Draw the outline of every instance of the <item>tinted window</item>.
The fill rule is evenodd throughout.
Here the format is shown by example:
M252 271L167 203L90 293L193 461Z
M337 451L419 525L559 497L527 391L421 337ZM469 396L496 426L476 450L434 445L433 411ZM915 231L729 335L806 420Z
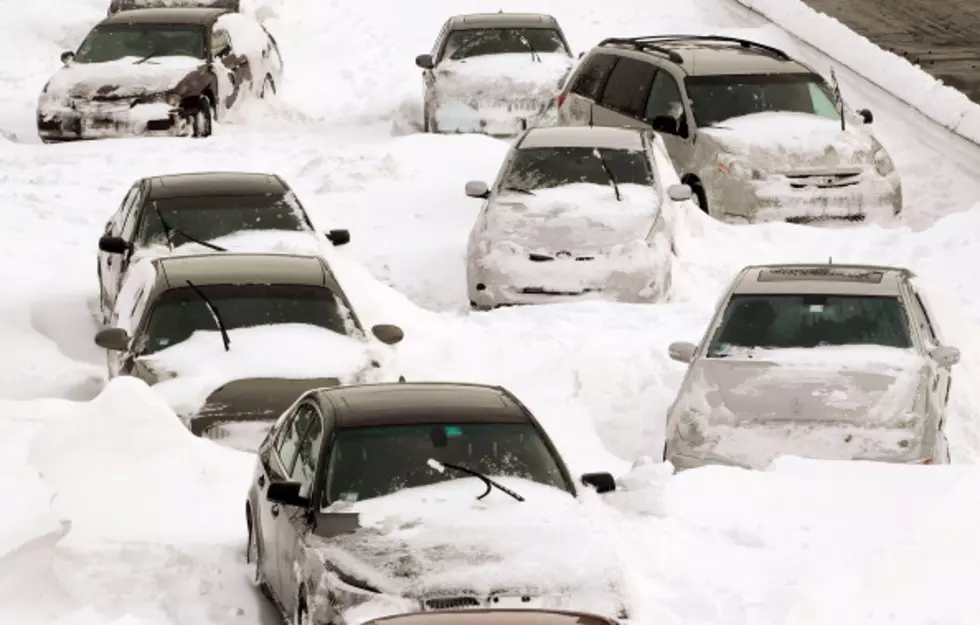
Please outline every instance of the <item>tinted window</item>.
M699 126L708 126L731 118L755 113L777 111L808 113L839 120L831 90L819 75L809 73L799 74L731 75L715 76L692 76L684 79L695 120Z
M301 285L206 285L199 287L218 311L227 329L284 324L307 324L327 329L342 334L350 334L355 328L352 316L340 298L327 288ZM193 289L186 287L165 292L156 302L140 347L142 353L153 353L187 340L196 331L217 331L216 323L207 305Z
M667 116L673 113L671 109L682 105L680 92L677 82L667 71L659 70L656 74L651 87L645 110L645 119L650 121L659 116Z
M224 8L238 10L239 0L122 0L119 4L120 8L125 9L152 8L205 7Z
M809 348L821 346L868 345L908 348L912 345L905 310L897 297L843 296L780 294L776 295L736 295L730 301L709 349L709 356L723 356L732 348L746 347L779 348Z
M309 405L303 405L298 409L296 418L299 428L306 433L298 449L297 459L291 474L291 479L300 482L303 486L301 492L305 495L309 493L309 489L314 480L317 459L321 448L324 431L322 417L316 409Z
M275 230L286 231L299 231L311 229L302 210L292 195L270 195L257 196L208 196L171 198L152 201L144 212L138 238L141 245L153 243L166 244L165 232L157 213L153 208L154 204L170 227L175 230L180 230L199 240L209 240L229 235L241 231ZM179 245L188 241L181 233L174 232L174 244Z
M622 57L615 65L606 83L600 103L605 107L638 118L642 117L646 109L647 99L656 69L652 64L626 57Z
M426 464L429 459L456 464L494 476L515 476L570 491L570 487L563 478L558 463L534 427L528 424L465 424L461 425L423 425L339 429L331 451L325 494L327 502L342 500L355 501L386 495L402 489L467 477L449 469L442 475Z
M576 74L574 82L571 87L572 92L594 101L599 99L600 90L615 62L617 57L605 54L592 54L585 59L581 68Z
M449 34L442 58L453 60L458 60L480 56L511 53L521 53L529 55L533 52L542 53L568 53L559 33L555 29L532 28L493 28L487 29L456 30Z
M647 154L639 150L606 149L574 147L564 148L531 148L518 150L501 184L501 190L550 188L577 183L610 184L609 177L603 167L604 163L618 184L635 184L649 186L653 184L653 176Z
M291 421L287 423L281 437L277 450L281 462L284 468L286 477L292 472L302 438L309 424L309 419L301 419L302 409L298 409L295 413Z
M164 26L130 24L97 27L91 31L79 48L74 62L85 63L102 63L131 57L135 60L150 57L185 56L203 60L205 56L205 32L203 27L185 26ZM153 63L152 57L144 63Z

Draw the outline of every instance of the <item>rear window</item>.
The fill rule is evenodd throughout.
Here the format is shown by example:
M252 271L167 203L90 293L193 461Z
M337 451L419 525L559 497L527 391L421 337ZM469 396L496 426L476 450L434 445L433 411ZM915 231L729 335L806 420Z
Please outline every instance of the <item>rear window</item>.
M554 29L534 28L486 28L478 29L457 30L450 33L447 39L443 54L443 59L458 60L487 55L525 53L555 53L570 54L558 31Z

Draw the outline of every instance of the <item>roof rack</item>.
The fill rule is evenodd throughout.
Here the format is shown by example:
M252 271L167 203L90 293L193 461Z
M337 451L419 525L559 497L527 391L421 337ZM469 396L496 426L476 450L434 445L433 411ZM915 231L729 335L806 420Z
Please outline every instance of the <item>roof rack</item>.
M598 46L611 45L627 45L639 50L643 50L657 53L666 56L673 62L679 64L683 62L683 57L675 51L647 43L648 38L644 37L628 38L614 38L605 39L599 42Z
M732 43L736 43L745 49L753 48L768 52L782 60L791 60L790 56L783 50L769 45L750 40L720 35L698 35L666 34L664 35L658 35L629 38L629 41L639 44L662 42L687 41L698 41Z

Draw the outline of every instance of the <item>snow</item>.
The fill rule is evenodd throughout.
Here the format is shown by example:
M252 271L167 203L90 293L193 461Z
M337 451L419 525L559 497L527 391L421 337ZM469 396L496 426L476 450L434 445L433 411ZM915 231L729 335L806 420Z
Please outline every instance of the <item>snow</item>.
M162 93L173 88L191 72L199 68L204 61L192 57L180 56L167 56L155 57L138 64L140 57L133 56L102 63L72 63L56 72L49 81L42 101L51 100L51 104L61 103L61 99L69 96L86 98L97 92L101 95L128 96ZM103 87L115 87L103 93Z
M980 399L972 382L980 371L977 233L980 229L980 151L846 69L836 71L849 104L875 111L874 131L902 174L907 209L900 220L831 230L780 224L739 227L712 222L684 202L673 227L677 256L670 302L655 305L582 302L469 314L465 290L466 238L480 207L461 193L467 179L492 179L510 145L487 137L405 135L422 90L413 56L429 48L446 15L499 8L481 0L424 2L407 15L378 0L349 5L300 0L267 3L268 26L282 46L287 76L278 95L218 124L211 139L124 139L55 146L39 146L33 126L37 95L59 64L58 53L76 45L106 9L103 0L41 1L8 10L0 56L17 61L0 65L0 192L2 196L0 333L7 356L0 362L0 474L6 502L0 520L0 622L27 625L269 625L275 616L247 581L243 506L254 458L190 436L166 402L135 379L105 383L105 353L92 345L97 305L94 244L123 193L138 178L166 173L220 169L278 171L293 185L316 221L351 228L351 245L324 250L365 323L396 322L407 331L397 357L407 379L463 380L506 385L536 414L575 474L596 470L622 475L642 456L657 457L664 443L664 416L683 378L684 366L667 359L669 342L700 337L726 284L743 265L767 262L866 262L906 265L917 273L948 343L962 349L963 361L954 367L948 431L954 466L916 467L780 458L766 472L714 466L670 475L659 462L643 464L620 480L629 490L583 501L626 577L636 624L703 625L836 624L909 625L973 623L980 607L974 580L978 578L980 509L974 496L980 440ZM670 32L718 32L779 44L825 73L833 62L727 0L607 4L539 0L526 8L555 14L578 51L606 36ZM832 54L875 55L818 30L810 15L810 35L833 38ZM914 89L916 80L887 70L871 77L897 91ZM212 336L213 357L222 358L219 337ZM576 536L574 544L593 545L589 534Z
M440 96L463 96L472 100L474 92L479 92L482 97L516 99L523 97L536 97L552 95L558 88L558 81L573 64L573 59L564 54L552 53L539 54L533 58L529 52L478 56L460 60L446 60L440 63L436 70L436 79Z

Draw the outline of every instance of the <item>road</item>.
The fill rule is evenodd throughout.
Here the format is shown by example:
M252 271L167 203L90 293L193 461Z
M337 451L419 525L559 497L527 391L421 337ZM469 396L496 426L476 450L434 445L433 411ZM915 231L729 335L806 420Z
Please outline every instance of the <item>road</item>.
M975 0L804 0L809 6L838 20L883 48L905 57L945 83L960 90L976 102L980 101L980 1Z

